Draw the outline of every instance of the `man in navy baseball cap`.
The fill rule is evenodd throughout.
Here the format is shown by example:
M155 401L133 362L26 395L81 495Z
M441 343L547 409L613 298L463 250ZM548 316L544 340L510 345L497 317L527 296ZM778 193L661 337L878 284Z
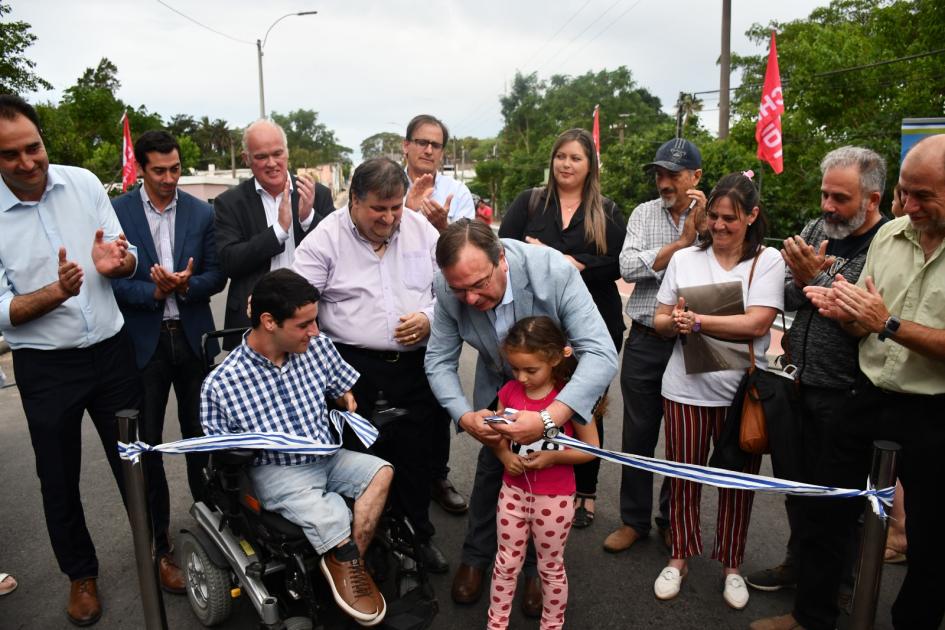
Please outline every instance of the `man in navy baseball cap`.
M682 138L676 138L665 143L658 149L654 161L645 165L644 169L648 170L658 166L674 172L678 172L685 169L692 170L702 169L702 158L699 149L691 142Z

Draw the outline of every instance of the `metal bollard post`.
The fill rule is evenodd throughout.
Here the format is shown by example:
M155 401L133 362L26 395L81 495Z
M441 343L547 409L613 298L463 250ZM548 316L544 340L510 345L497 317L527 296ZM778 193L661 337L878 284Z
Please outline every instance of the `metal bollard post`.
M142 454L137 464L123 458L121 464L126 491L128 516L132 531L134 550L144 615L146 630L167 630L167 622L161 591L159 587L158 568L152 556L152 533L143 468L143 458L148 454ZM120 440L126 444L137 440L137 422L139 414L138 410L121 410L116 415Z
M849 628L853 630L871 630L874 624L881 580L888 523L880 518L869 508L865 514L859 561L853 597ZM898 452L901 448L899 444L889 441L879 440L874 442L873 458L870 478L875 488L880 489L895 485Z

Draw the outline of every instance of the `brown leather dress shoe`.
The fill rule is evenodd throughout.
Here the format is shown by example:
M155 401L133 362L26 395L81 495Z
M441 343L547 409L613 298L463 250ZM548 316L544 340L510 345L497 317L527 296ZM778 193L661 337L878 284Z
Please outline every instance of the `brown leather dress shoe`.
M525 585L523 596L521 603L521 611L526 617L533 618L540 618L542 613L542 600L541 581L539 576L529 577L525 575L524 580Z
M605 540L603 544L604 550L611 553L617 553L629 549L641 536L635 529L627 525L622 525L609 535Z
M183 571L176 563L172 553L167 553L160 556L158 561L159 567L159 573L161 588L165 591L174 594L182 594L186 592L186 583Z
M77 626L88 626L97 622L101 618L102 608L97 593L96 577L90 577L72 581L67 609L67 615L71 623Z
M468 504L464 498L447 478L434 479L431 484L431 498L443 508L447 512L453 514L462 514L468 511Z
M791 614L781 615L781 616L765 618L753 622L749 625L750 630L804 630L803 626L801 626Z
M482 591L483 573L483 569L464 564L460 564L453 581L451 595L454 602L461 604L471 604L476 602L480 598Z

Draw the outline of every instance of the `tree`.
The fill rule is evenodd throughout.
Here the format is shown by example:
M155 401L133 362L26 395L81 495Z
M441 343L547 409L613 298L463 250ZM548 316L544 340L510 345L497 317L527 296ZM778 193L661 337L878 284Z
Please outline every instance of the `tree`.
M402 157L403 153L403 138L400 134L389 132L380 132L366 138L360 143L361 157L366 160L376 157L388 157L396 161Z
M338 162L351 165L351 149L338 143L334 132L318 121L318 114L315 110L299 109L284 115L272 112L272 120L284 128L286 133L291 162L296 167L311 167L330 162Z
M197 169L201 156L200 149L194 141L188 136L178 136L177 139L180 146L182 172L186 173L193 169Z
M470 185L471 189L481 195L489 197L492 203L493 208L499 207L500 201L500 187L505 175L505 166L500 160L486 160L476 164L476 178Z
M806 221L817 214L820 179L819 162L827 151L849 143L870 148L884 156L889 166L884 207L898 175L901 118L942 116L945 111L945 79L942 54L923 54L941 50L945 32L945 0L894 1L884 0L834 0L829 6L815 9L808 18L781 24L753 25L746 34L766 49L772 29L776 32L786 111L782 117L785 171L777 176L755 161L754 170L762 176L762 198L773 224L772 233L782 236L797 233ZM733 54L733 67L743 68L742 87L736 90L733 109L736 120L732 127L732 141L754 149L754 129L767 58L766 54L744 57Z
M12 9L9 5L0 3L0 93L23 94L37 91L41 89L53 89L52 85L34 73L35 62L25 57L23 53L36 41L37 37L30 32L31 25L23 21L7 22L2 21L3 16L10 13Z

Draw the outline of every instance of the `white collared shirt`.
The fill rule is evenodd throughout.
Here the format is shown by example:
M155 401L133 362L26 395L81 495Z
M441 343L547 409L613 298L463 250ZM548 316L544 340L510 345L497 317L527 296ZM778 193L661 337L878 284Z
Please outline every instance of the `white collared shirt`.
M278 220L278 211L284 192L280 192L277 196L273 196L261 186L258 180L254 178L254 186L261 199L264 209L268 226L272 227L279 242L284 244L283 251L273 256L271 260L270 271L274 270L291 267L294 259L296 245L294 237L294 230L291 225L288 231L282 228ZM312 212L305 221L301 221L302 230L307 230L314 219L314 212ZM289 176L290 195L294 188L294 184Z

